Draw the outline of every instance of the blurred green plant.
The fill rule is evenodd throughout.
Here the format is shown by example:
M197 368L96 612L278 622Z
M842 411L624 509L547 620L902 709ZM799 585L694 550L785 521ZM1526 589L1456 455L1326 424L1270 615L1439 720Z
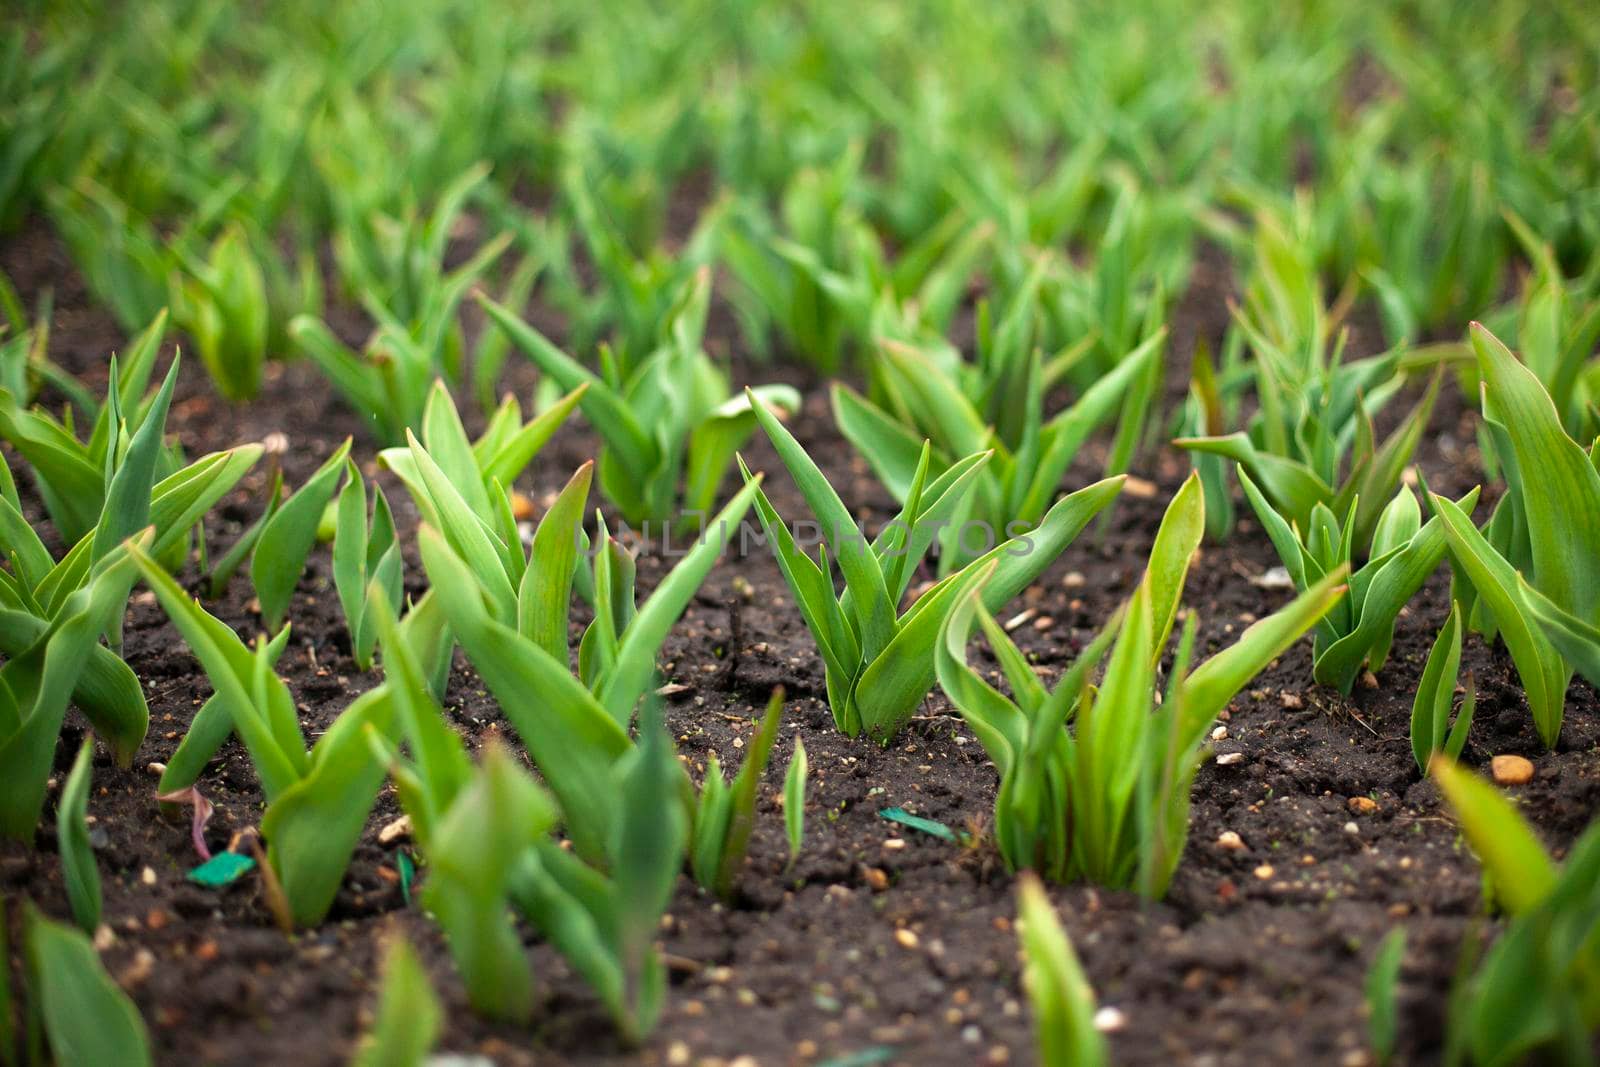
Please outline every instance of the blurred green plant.
M1094 993L1040 880L1026 871L1017 880L1018 921L1016 925L1026 965L1022 981L1035 1014L1034 1026L1040 1063L1071 1065L1075 1067L1102 1067L1110 1062L1107 1043L1095 1024L1096 1004Z
M1459 1062L1462 1051L1475 1064L1493 1067L1528 1061L1579 1064L1593 1060L1593 1038L1600 1026L1600 892L1600 828L1591 823L1558 866L1513 804L1489 783L1443 758L1433 761L1431 772L1459 820L1461 831L1483 865L1487 895L1507 916L1506 928L1453 999L1448 1023L1452 1061Z
M681 516L679 529L710 514L731 459L753 431L756 423L747 394L730 395L727 376L703 351L702 342L710 295L710 273L703 269L675 295L662 342L628 371L605 348L601 348L602 376L595 375L569 357L506 308L484 297L481 302L490 316L541 369L564 389L582 393L578 403L605 443L598 467L600 487L629 523L641 526ZM768 404L791 414L800 408L799 393L786 385L767 385L755 390Z
M146 1067L152 1063L148 1034L134 1004L105 971L89 938L83 932L47 919L30 904L26 908L23 921L29 1007L48 1044L52 1061L62 1067L93 1067L109 1063Z

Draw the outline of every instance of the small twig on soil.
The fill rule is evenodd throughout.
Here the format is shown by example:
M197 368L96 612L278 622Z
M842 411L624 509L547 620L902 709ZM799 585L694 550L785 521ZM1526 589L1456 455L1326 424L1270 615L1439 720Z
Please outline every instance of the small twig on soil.
M1344 707L1343 709L1351 718L1375 737L1381 739L1381 737L1375 729L1351 709Z
M740 658L740 653L744 645L743 637L742 614L739 595L735 593L728 601L729 638L727 643L728 659L721 685L726 690L731 691L736 688L736 673Z
M960 716L948 713L929 713L929 714L914 716L907 721L912 722L921 723L932 722L947 721L959 724L963 721Z

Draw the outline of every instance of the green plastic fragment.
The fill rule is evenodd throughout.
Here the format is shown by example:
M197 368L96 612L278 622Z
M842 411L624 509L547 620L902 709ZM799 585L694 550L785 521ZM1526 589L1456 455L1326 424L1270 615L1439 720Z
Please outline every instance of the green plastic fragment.
M959 842L959 835L944 823L910 814L900 807L891 807L880 810L878 814L882 818L928 834L949 842Z
M400 880L400 886L404 903L409 907L411 903L411 888L415 874L415 866L408 852L404 850L399 850L396 855L396 865Z
M896 1051L894 1047L881 1045L868 1048L824 1061L817 1067L870 1067L877 1064L890 1062L894 1058ZM900 809L885 809L893 812Z
M189 871L186 878L190 881L209 888L222 888L232 883L256 867L255 860L248 856L224 850L205 862Z

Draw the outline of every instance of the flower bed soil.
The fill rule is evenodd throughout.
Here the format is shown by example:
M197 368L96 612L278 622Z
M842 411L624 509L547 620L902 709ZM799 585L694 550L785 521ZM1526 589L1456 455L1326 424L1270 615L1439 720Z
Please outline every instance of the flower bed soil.
M148 688L152 728L133 768L122 770L98 753L90 809L105 890L106 964L144 1013L160 1064L343 1064L368 1022L383 940L401 933L415 944L448 1011L442 1050L482 1053L498 1064L583 1064L891 1062L917 1065L1034 1062L1029 1013L1019 982L1012 882L989 845L959 846L884 821L877 812L894 805L961 829L983 829L992 807L997 776L972 735L937 691L887 749L837 734L825 703L822 665L773 560L761 548L719 564L663 651L666 679L683 687L667 713L681 755L698 775L711 752L733 767L773 686L790 695L736 904L725 908L683 879L660 935L674 978L662 1026L643 1050L621 1048L598 1004L558 955L528 935L542 996L529 1029L486 1024L470 1014L438 929L401 895L395 848L378 843L378 830L400 815L392 790L384 790L327 923L287 939L271 923L252 876L221 892L184 881L196 860L187 829L157 815L150 762L168 759L210 686L150 595L136 591L126 630L128 660ZM1232 703L1217 750L1243 759L1199 772L1189 846L1169 896L1159 905L1081 885L1050 890L1102 1003L1125 1020L1111 1040L1117 1063L1152 1064L1366 1063L1363 982L1379 939L1397 923L1410 933L1401 986L1401 1062L1437 1062L1445 1002L1460 942L1479 912L1479 874L1436 790L1416 772L1407 735L1412 695L1449 594L1443 567L1400 620L1391 664L1349 698L1311 684L1308 642L1295 646ZM1013 635L1047 675L1057 673L1133 587L1166 501L1188 470L1183 455L1164 448L1145 458L1106 527L1089 529L1004 615L1028 615ZM1480 696L1466 761L1519 752L1536 764L1534 781L1512 792L1551 845L1564 848L1597 809L1596 694L1575 684L1559 749L1540 749L1508 657L1472 642L1465 657ZM169 425L191 455L282 432L287 479L297 486L348 433L369 473L376 449L307 364L274 364L259 402L230 409L187 364ZM313 557L291 608L292 642L280 665L313 739L377 676L354 669L323 546ZM52 357L98 387L121 333L89 300L48 230L35 223L0 244L0 262L28 301L46 284L57 292ZM1243 506L1237 533L1225 546L1206 545L1190 576L1185 603L1201 614L1201 648L1216 649L1290 596L1262 579L1278 560ZM805 388L805 407L791 425L853 510L870 526L892 515L891 500L833 428L824 386L788 370L735 363L736 381L789 377ZM15 934L20 897L67 915L50 811L32 847L0 845L0 885ZM1215 259L1205 258L1176 320L1166 402L1179 399L1194 337L1219 345L1230 278ZM1471 412L1450 392L1418 459L1431 487L1457 495L1479 480ZM230 740L199 784L218 807L207 836L215 848L260 819L263 798L243 748ZM804 852L789 870L777 796L795 737L804 738L811 766ZM447 711L474 748L506 728L496 706L458 654ZM542 453L522 488L539 501L597 448L595 436L575 421ZM225 547L259 510L271 471L264 461L207 520L210 544ZM746 450L782 515L807 513L763 438ZM208 607L247 635L260 629L245 579ZM57 751L57 789L84 729L74 712ZM1078 458L1067 483L1075 487L1097 476L1103 445ZM648 550L640 557L640 589L648 590L671 562ZM408 535L416 515L392 481L389 493ZM533 374L513 358L513 386L526 397ZM408 588L424 582L414 551L408 551ZM1242 851L1216 844L1224 830L1240 835Z

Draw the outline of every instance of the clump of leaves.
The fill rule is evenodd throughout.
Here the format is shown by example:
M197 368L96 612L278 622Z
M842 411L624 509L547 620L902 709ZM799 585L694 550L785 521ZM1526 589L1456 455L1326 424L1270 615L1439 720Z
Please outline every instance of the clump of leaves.
M496 531L508 543L515 543L515 510L507 496L514 482L527 468L585 395L586 386L576 387L532 419L523 421L521 404L508 394L488 421L483 433L474 441L468 437L453 398L444 382L435 380L414 435L435 466L445 474L473 516ZM405 484L424 520L438 526L441 522L425 479L414 457L409 443L380 451L379 464L393 472Z
M57 583L30 591L8 574L0 579L0 633L8 660L0 670L0 684L9 698L0 703L0 835L30 841L42 809L56 744L69 701L77 705L109 745L119 763L127 767L148 729L148 710L139 680L115 652L99 643L103 635L117 633L137 571L121 548L109 552L90 569L89 552L80 552L50 570ZM70 563L80 568L75 576L69 576ZM23 557L13 550L13 565Z
M932 443L931 475L938 477L960 458L985 451L991 455L940 537L940 574L948 574L984 554L965 545L961 534L971 522L991 531L1025 532L1040 520L1077 452L1090 435L1121 409L1130 391L1147 378L1161 354L1165 331L1161 329L1097 380L1072 405L1046 421L1042 412L1046 395L1065 377L1071 363L1046 366L1037 351L1016 340L984 363L946 369L920 351L894 342L884 343L876 366L887 408L873 403L843 384L833 386L833 412L840 429L900 503L905 504L920 461L924 440ZM1070 349L1063 358L1070 360L1080 353Z
M705 517L714 506L718 489L734 455L756 426L748 395L731 395L726 374L703 351L702 342L710 292L710 271L702 270L685 286L667 320L665 334L657 348L626 373L603 347L601 374L596 376L507 309L486 297L481 299L486 312L563 389L584 391L578 404L606 444L599 461L599 486L630 524L659 523L681 514L685 520ZM755 391L767 403L789 412L799 409L799 394L788 386L767 385Z
M400 444L407 429L420 425L429 390L437 378L461 382L466 359L457 310L465 293L507 248L512 236L505 233L481 246L467 261L448 273L443 266L445 248L454 220L472 191L485 178L487 171L476 167L443 195L426 224L409 215L404 221L376 218L360 224L348 218L334 240L340 265L377 326L360 353L347 346L318 318L303 313L290 321L289 334L382 443Z
M48 515L65 544L76 545L92 531L110 528L102 521L109 508L129 516L146 507L160 524L158 556L175 567L188 545L189 532L202 515L243 476L260 455L260 447L252 445L210 454L185 467L181 454L164 441L165 425L180 361L175 357L159 389L146 396L166 324L163 313L133 342L125 359L113 358L106 398L94 413L88 441L80 440L70 417L64 422L39 408L25 409L0 397L0 436L26 460ZM105 541L113 545L145 522L122 522L123 534Z
M982 593L984 604L996 610L1032 581L1121 490L1122 476L1101 481L1059 500L1032 530L1018 534L932 586L902 612L898 609L917 567L943 525L955 515L989 453L966 456L936 477L931 474L932 448L925 442L901 511L870 545L825 477L798 442L758 398L754 400L756 414L812 510L821 533L820 563L809 558L762 491L756 494L756 506L767 538L824 660L829 701L837 727L851 737L863 733L885 744L912 714L934 682L934 648L938 630L971 578L991 562L996 566ZM845 594L836 595L830 553L845 577Z
M576 676L569 667L568 620L573 576L579 554L577 531L592 475L591 464L579 469L538 524L525 560L519 544L507 551L468 511L425 451L413 444L414 456L444 529L424 525L418 534L422 558L450 630L500 704L562 808L564 828L580 858L599 862L620 817L616 797L605 793L607 770L635 750L627 732L638 704L652 684L658 650L724 548L726 538L747 511L757 490L747 486L730 502L642 605L635 605L634 560L601 526L592 571L595 615L579 643ZM708 888L725 892L742 860L755 782L764 770L770 739L753 746L737 789L728 794L718 771L711 798L696 802L685 778L685 795L703 822L697 825L696 870ZM763 725L763 737L777 727Z
M210 679L215 695L201 711L180 750L183 768L197 773L231 731L239 736L258 775L267 804L261 827L269 846L267 858L288 908L280 920L310 927L320 922L330 907L385 775L385 766L374 757L364 737L367 724L386 735L394 730L394 709L388 689L381 687L365 692L344 710L308 752L290 690L272 669L286 641L286 629L270 642L263 636L250 648L224 623L208 613L142 550L129 546L138 569ZM435 648L440 625L434 613L420 604L407 617L408 637L422 648ZM165 792L191 784L180 775L161 784Z
M1356 518L1359 501L1352 500L1341 522L1325 504L1314 504L1307 525L1301 526L1273 508L1241 464L1238 474L1246 495L1297 590L1306 590L1335 568L1350 572L1350 594L1317 623L1313 651L1313 674L1317 681L1349 693L1363 668L1377 672L1386 662L1400 611L1437 568L1447 550L1446 520L1438 514L1423 524L1417 497L1404 486L1382 511L1372 539L1370 559L1356 567ZM1477 500L1476 488L1449 506L1471 510Z
M1479 531L1464 510L1435 495L1432 501L1447 537L1457 581L1454 595L1461 599L1476 630L1503 640L1519 673L1538 734L1547 747L1554 747L1561 729L1566 692L1575 669L1591 681L1600 680L1600 554L1594 550L1594 531L1600 527L1600 453L1587 450L1566 434L1552 400L1535 375L1485 329L1475 324L1471 336L1482 378L1483 416L1501 445L1497 448L1507 475L1508 491L1485 530Z
M507 911L508 902L537 926L600 996L626 1038L639 1041L653 1028L665 993L664 969L651 940L684 859L689 830L688 781L654 710L646 711L637 747L621 731L611 759L566 727L572 717L560 701L548 719L578 770L549 779L567 828L600 825L602 838L582 837L583 848L567 849L546 835L559 813L548 797L498 744L490 746L477 770L423 682L423 672L387 611L379 609L380 650L411 755L404 758L392 742L369 730L369 737L388 762L428 866L426 900L443 927L475 1009L498 1018L525 1019L532 1009L532 973ZM492 676L502 682L510 658ZM560 676L575 685L562 663ZM529 743L544 752L542 737Z
M1238 641L1191 671L1197 621L1191 612L1182 632L1163 700L1158 698L1157 668L1177 616L1186 573L1204 531L1203 496L1197 475L1192 475L1171 502L1156 537L1144 578L1128 603L1049 691L988 610L981 594L995 565L990 563L957 602L942 626L937 658L940 683L999 769L1002 782L995 810L995 841L1009 867L1036 871L1053 882L1083 879L1114 888L1132 888L1153 900L1165 895L1187 835L1190 785L1205 754L1206 733L1232 696L1330 610L1344 593L1345 570L1336 567L1285 608L1250 626ZM1005 697L966 662L966 646L975 623L981 625L1013 695ZM1091 674L1109 651L1100 685L1091 685Z
M1431 771L1460 822L1461 831L1484 866L1486 890L1508 917L1507 927L1453 999L1449 1022L1453 1040L1476 1064L1497 1067L1528 1060L1577 1064L1593 1061L1593 1037L1600 1027L1600 831L1600 822L1585 830L1559 867L1512 803L1490 784L1446 759L1435 759Z
M1341 516L1355 510L1349 522L1354 554L1366 556L1386 501L1391 499L1429 421L1441 378L1436 374L1423 396L1381 446L1376 440L1372 418L1404 385L1398 350L1361 360L1343 360L1344 333L1330 350L1328 341L1336 317L1327 312L1307 244L1269 216L1263 216L1257 232L1256 275L1248 289L1245 307L1234 318L1253 352L1258 410L1246 431L1176 439L1174 443L1201 455L1212 454L1234 461L1246 470L1275 509L1291 523L1308 530L1318 504ZM1214 483L1209 496L1223 489Z
M260 389L271 329L271 311L266 278L242 228L236 223L222 230L203 261L197 257L189 261L182 281L173 280L174 314L179 326L193 338L202 361L222 396L233 401L252 400Z
M650 1034L659 1019L666 993L666 970L653 942L683 863L691 829L686 807L672 800L683 795L684 775L660 718L660 702L649 702L641 717L638 748L631 758L612 765L609 789L618 799L618 818L605 854L597 865L587 863L549 838L525 856L511 890L514 904L558 947L608 1008L626 1041L637 1042Z

